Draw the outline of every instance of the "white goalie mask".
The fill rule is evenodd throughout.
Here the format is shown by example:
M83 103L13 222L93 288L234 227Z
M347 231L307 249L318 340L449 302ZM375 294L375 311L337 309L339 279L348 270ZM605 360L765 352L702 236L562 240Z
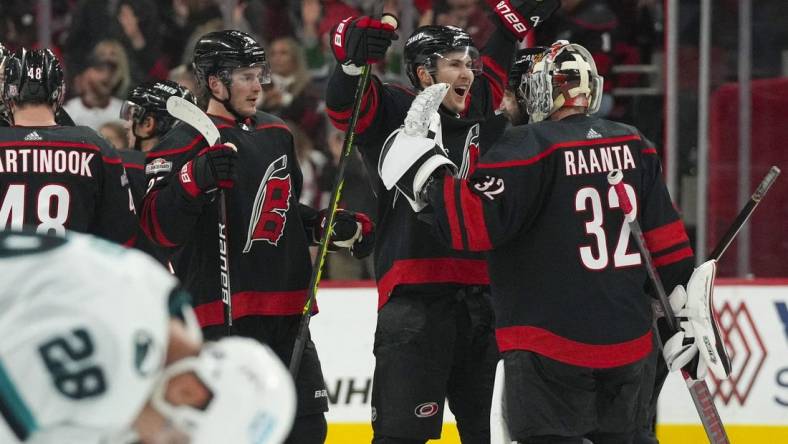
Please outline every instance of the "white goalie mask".
M290 432L295 415L296 403L295 389L290 374L276 355L267 347L252 339L236 337L229 337L216 342L205 344L199 356L182 359L167 368L151 399L153 407L170 421L174 427L188 436L190 444L234 443L239 444L277 444L283 442ZM168 382L175 376L190 372L195 374L210 392L211 396L206 405L198 407L170 404L165 398Z
M599 109L603 92L603 77L599 75L592 56L583 46L559 39L541 56L536 58L520 86L522 95L526 98L526 109L533 123L544 120L562 107L577 106L586 108L586 114L595 114Z

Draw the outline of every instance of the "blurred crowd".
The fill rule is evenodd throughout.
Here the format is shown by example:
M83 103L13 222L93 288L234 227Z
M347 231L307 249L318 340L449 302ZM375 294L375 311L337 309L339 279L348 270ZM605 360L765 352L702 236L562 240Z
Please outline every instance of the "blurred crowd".
M351 15L391 13L400 18L400 37L384 62L375 67L377 74L387 81L409 84L403 74L401 46L414 27L426 24L457 25L467 30L481 48L495 25L484 2L480 0L92 0L51 0L51 47L65 63L67 78L67 99L64 107L77 124L95 128L119 149L130 149L129 133L118 115L129 89L146 80L171 79L193 90L196 86L189 59L196 39L205 33L230 27L252 33L265 45L273 82L265 88L259 107L281 117L291 128L304 176L303 202L318 208L326 206L344 136L330 125L325 116L324 96L326 80L335 62L326 41L331 29L339 20ZM606 95L601 112L614 119L635 124L659 145L662 138L662 98L659 92L641 96L615 94L616 88L641 87L658 84L649 74L614 71L616 65L654 65L663 45L664 12L662 0L563 0L561 10L539 29L527 45L548 44L561 37L589 48L604 79ZM0 6L0 40L12 50L19 47L38 48L40 2L25 0L4 0ZM754 76L780 75L780 49L788 46L788 26L781 26L771 6L780 7L780 1L768 1L754 11L754 21L769 26L768 42L756 37L758 63L754 63ZM715 25L724 31L715 32L715 68L712 81L717 85L735 75L735 31L736 20L737 0L716 1ZM691 92L697 86L697 63L690 63L697 51L698 0L681 2L681 59L690 69L680 69L681 88ZM363 163L358 158L348 167L343 205L375 215L375 201ZM347 260L338 253L334 256L329 274L334 279L371 279L370 264Z

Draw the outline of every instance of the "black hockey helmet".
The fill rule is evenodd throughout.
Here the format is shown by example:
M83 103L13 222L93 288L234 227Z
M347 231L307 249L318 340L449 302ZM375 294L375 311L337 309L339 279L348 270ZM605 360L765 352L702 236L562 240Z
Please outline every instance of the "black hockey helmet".
M6 60L4 68L3 101L8 104L15 103L50 104L56 109L60 107L64 98L65 87L64 74L59 61L52 51L48 49L28 50L23 48L18 50Z
M417 28L405 43L404 54L407 75L416 89L422 89L417 74L418 65L424 66L433 76L437 67L436 62L440 56L449 52L464 51L468 53L474 62L472 70L478 73L482 69L478 51L475 46L470 35L461 28L453 26L427 25Z
M230 74L234 69L250 67L262 67L262 83L270 83L270 71L263 47L249 34L238 30L224 30L208 33L201 37L196 44L194 50L193 64L196 76L199 82L206 86L209 75L216 75L229 87L231 79Z
M195 96L186 88L170 80L145 82L132 89L127 96L127 100L122 106L120 115L121 119L140 124L146 117L152 116L156 123L155 135L160 136L169 131L176 119L169 114L166 105L168 99L172 96L178 96L190 101L196 105Z

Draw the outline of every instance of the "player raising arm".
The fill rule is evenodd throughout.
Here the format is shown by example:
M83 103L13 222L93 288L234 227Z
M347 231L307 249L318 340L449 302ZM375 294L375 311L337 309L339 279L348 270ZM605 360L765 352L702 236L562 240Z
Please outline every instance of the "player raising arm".
M450 174L457 169L422 128L448 87L437 85L415 100L404 128L390 136L380 168L383 183L430 207L434 219L433 234L457 250L487 251L498 346L503 355L506 378L506 401L511 439L523 441L591 438L593 442L631 441L648 402L639 393L652 344L652 315L650 299L644 294L647 274L623 218L617 195L607 181L608 171L623 170L626 191L635 205L649 248L668 288L686 283L693 269L693 255L682 221L674 209L661 175L661 167L654 147L636 128L594 117L603 88L590 54L583 47L559 40L544 54L536 57L523 82L527 112L535 123L511 128L480 160L476 171L466 180ZM692 339L683 350L691 357Z
M487 265L481 254L450 250L431 234L429 227L414 215L407 195L385 188L377 176L373 182L378 201L375 270L379 297L377 329L374 348L376 361L372 395L374 443L421 442L440 437L444 403L447 397L456 417L463 442L489 442L488 417L494 370L498 355L494 342L487 286L489 282ZM495 31L480 53L468 33L454 26L425 26L417 28L405 43L404 59L413 90L384 83L373 76L363 95L355 140L369 171L376 171L386 136L401 125L417 91L441 81L451 84L438 113L442 132L439 136L448 157L461 167L457 177L466 177L472 171L479 156L500 134L500 125L489 125L501 101L515 46L531 26L523 17L547 18L558 5L558 1L500 1L503 9L493 8L501 19L501 28ZM382 59L392 40L398 38L391 25L369 17L349 17L337 24L332 33L332 50L339 64L330 79L326 99L330 121L339 129L346 129L351 116L353 95L362 66ZM513 18L519 25L510 27Z

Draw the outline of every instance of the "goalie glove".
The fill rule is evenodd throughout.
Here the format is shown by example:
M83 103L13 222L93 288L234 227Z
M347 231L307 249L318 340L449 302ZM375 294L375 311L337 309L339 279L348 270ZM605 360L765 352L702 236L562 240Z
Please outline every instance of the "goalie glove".
M513 37L519 41L523 40L531 29L535 28L550 17L560 6L560 0L485 0L487 4L498 17L502 25Z
M716 273L716 260L710 260L696 268L685 287L680 285L675 287L669 298L671 307L679 325L679 331L673 333L663 345L663 354L670 370L674 371L682 368L690 373L693 379L703 379L709 370L720 380L727 379L731 371L730 361L721 338L712 307L713 286Z
M448 157L441 145L440 117L437 111L449 88L448 84L440 83L425 88L413 101L405 119L403 127L394 131L384 143L378 165L379 175L388 191L395 187L404 195L415 212L421 211L427 204L424 192L431 178L442 171L447 171L455 175L457 167Z

